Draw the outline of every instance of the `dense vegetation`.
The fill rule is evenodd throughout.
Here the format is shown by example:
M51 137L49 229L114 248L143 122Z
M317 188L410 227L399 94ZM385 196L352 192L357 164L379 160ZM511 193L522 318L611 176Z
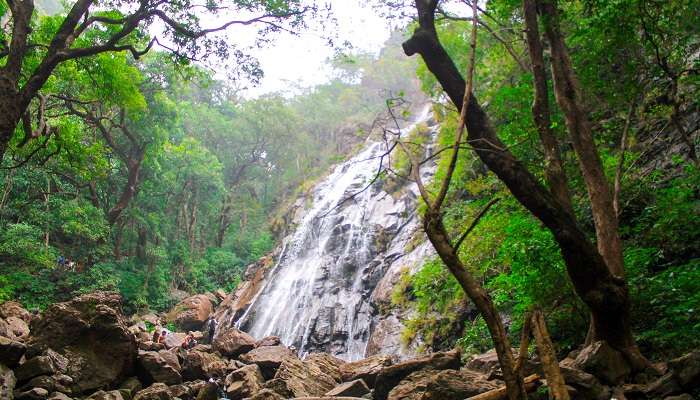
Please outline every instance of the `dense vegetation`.
M698 346L700 291L700 174L696 152L700 101L697 53L700 35L697 23L700 3L694 1L657 3L640 0L609 1L561 2L563 24L575 68L581 80L594 125L596 141L607 176L612 183L621 164L620 230L624 245L624 261L632 299L633 330L644 355L668 358ZM492 198L502 199L484 216L460 249L461 259L491 293L499 309L509 315L511 340L517 343L523 314L537 304L544 308L553 334L563 353L579 345L587 335L588 310L574 292L553 235L519 203L473 152L462 151L448 196L444 222L455 237ZM476 96L483 101L503 143L545 182L544 158L531 111L533 99L533 77L527 66L527 48L523 40L522 3L491 0L483 12L476 57ZM457 342L471 352L480 352L493 347L482 317L464 322L465 315L474 315L458 283L438 258L427 262L417 274L405 276L393 295L395 304L403 308L413 303L419 313L408 323L404 338L411 342L418 334L430 349L449 348ZM576 215L593 239L593 225L582 177L576 166L576 157L568 140L561 109L552 109L552 129L564 144L561 149ZM470 23L446 11L437 25L442 43L461 71L466 71ZM437 106L436 113L441 123L440 144L447 147L453 142L459 116L452 107ZM442 89L424 65L417 70L426 92L442 97ZM431 191L436 194L449 162L449 152L444 152ZM622 145L622 135L629 122L628 144Z
M309 189L308 183L325 172L329 165L347 156L365 136L374 118L385 109L384 99L416 86L411 59L397 61L399 35L379 54L341 54L328 62L335 68L336 78L323 85L291 93L268 94L254 99L241 98L234 86L260 77L248 75L245 81L226 81L216 78L213 72L189 63L175 62L168 54L154 51L136 61L123 53L102 54L61 65L41 92L46 122L55 132L32 140L19 129L0 168L0 264L0 300L17 299L29 307L41 308L79 293L100 289L121 290L131 311L145 308L162 309L172 305L179 293L236 288L247 265L269 252L274 244L275 215L283 213L285 202ZM50 32L56 17L38 16L35 21Z
M188 60L207 52L235 61L234 71L242 81L260 79L259 66L242 52L203 35L188 1L173 10L188 26L166 21L167 37L178 46L168 53L150 49L149 22L158 9L135 15L135 25L126 23L116 4L82 27L73 24L76 43L62 43L71 58L61 58L50 43L63 29L64 16L22 10L18 2L0 1L0 20L24 21L25 41L16 52L9 22L0 29L0 110L4 113L0 134L0 300L16 298L29 307L42 307L80 292L115 288L123 293L130 310L167 308L179 291L196 292L237 286L245 266L267 253L274 244L277 215L333 163L351 153L385 103L419 79L425 92L435 98L435 117L440 123L439 148L452 145L460 116L427 66L417 66L398 49L401 33L394 36L380 55L356 54L330 60L338 72L335 80L300 93L269 94L252 100L240 97L234 82L224 81L209 70ZM700 123L700 3L696 0L661 2L645 0L561 1L561 26L584 94L605 176L614 186L626 277L631 292L633 333L644 354L655 359L670 356L700 345L700 175L697 152ZM500 198L459 248L459 258L490 294L509 321L509 332L515 342L524 313L536 305L544 308L553 335L563 353L584 341L590 311L575 292L554 235L521 204L473 151L461 151L440 217L454 237L494 198ZM527 56L521 1L491 0L482 9L476 56L476 93L495 126L499 139L544 184L548 184L545 157L531 109L534 79ZM404 276L393 295L394 305L418 310L403 336L408 343L419 336L430 349L447 348L457 343L473 352L492 347L483 319L464 320L473 314L458 283L437 257L415 274ZM561 108L550 89L551 129L558 140L574 215L592 243L598 229ZM438 9L437 29L443 45L461 72L467 70L470 21L461 14L465 2L455 0L447 10ZM233 1L243 12L266 12L285 29L297 29L313 15L294 1ZM409 159L397 146L392 173L383 178L387 191L410 172ZM379 6L393 16L416 13L413 2L393 1ZM449 168L450 152L443 152L430 191L437 192ZM416 158L428 137L420 129L409 137Z

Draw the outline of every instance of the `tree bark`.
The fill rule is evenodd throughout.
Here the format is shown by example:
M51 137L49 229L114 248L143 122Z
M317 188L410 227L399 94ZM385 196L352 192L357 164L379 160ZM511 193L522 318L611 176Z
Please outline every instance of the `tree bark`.
M138 150L134 156L125 162L127 169L127 181L122 191L118 201L114 205L108 212L107 219L110 225L114 225L123 212L128 206L135 194L140 183L140 172L142 163L145 155L145 151Z
M544 22L545 32L550 44L552 59L552 71L556 100L564 114L568 131L575 151L589 196L596 233L598 249L611 273L619 277L625 277L621 242L618 230L618 220L614 209L612 193L593 137L591 125L586 109L579 81L573 69L566 45L558 23L556 0L541 0L540 9Z
M531 63L534 83L534 99L532 107L533 118L543 147L545 159L545 176L551 191L569 213L574 214L567 179L563 166L557 138L551 128L551 122L545 64L543 54L543 49L538 26L536 0L524 0L523 4L526 36Z
M550 398L557 400L569 400L570 397L560 370L553 344L547 330L543 315L540 310L535 310L532 315L532 330L535 340L547 383L550 394Z
M488 117L473 95L467 110L467 140L481 159L505 184L517 200L545 225L552 233L560 248L568 273L576 292L591 310L595 323L595 330L597 337L608 342L611 346L627 354L629 359L645 360L638 350L630 329L630 309L628 289L625 281L612 275L605 262L595 247L561 204L525 167L506 147L497 136ZM416 0L419 19L419 24L412 37L402 45L407 56L419 54L457 108L461 108L465 89L465 82L455 65L439 41L434 23L435 2Z

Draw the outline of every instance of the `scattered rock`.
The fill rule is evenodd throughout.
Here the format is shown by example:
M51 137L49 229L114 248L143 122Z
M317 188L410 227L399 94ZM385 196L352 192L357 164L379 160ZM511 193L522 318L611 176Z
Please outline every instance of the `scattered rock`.
M15 317L21 319L27 324L31 322L33 318L32 314L24 308L22 307L20 303L12 301L7 301L0 304L0 318L6 319L11 317Z
M273 383L266 387L273 389L280 395L292 397L300 397L321 396L333 389L336 385L335 380L321 371L314 363L306 363L297 358L290 358L284 360L280 365L273 379Z
M158 382L168 385L174 385L182 382L182 378L180 374L180 365L177 357L173 352L166 350L162 350L157 352L147 351L138 351L138 369L139 375L143 381L147 383Z
M284 360L292 358L297 358L296 354L286 347L282 346L266 346L264 347L257 348L239 357L241 361L247 364L257 364L259 367L265 379L272 379L275 375L277 369Z
M281 339L277 336L269 336L260 340L256 343L255 347L272 346L277 346L281 344Z
M610 399L610 388L601 384L596 377L588 373L575 368L571 368L560 364L560 370L563 378L567 385L572 387L580 397L573 397L577 398L593 400L605 400Z
M700 387L700 351L696 350L683 356L670 361L669 361L668 366L682 387L687 390L691 390Z
M185 381L200 379L206 380L213 377L224 377L228 366L226 362L216 355L203 350L200 345L185 353L183 358L181 374Z
M211 301L206 295L201 294L192 296L186 298L179 303L167 314L166 321L174 323L185 331L192 330L200 330L213 311L213 306Z
M673 395L679 394L683 392L682 388L676 377L674 376L673 372L668 372L646 387L645 393L647 397L655 399L660 398L664 398Z
M253 396L258 392L263 389L264 379L258 366L254 364L250 364L238 369L227 376L225 380L225 391L231 400L238 400Z
M370 388L374 388L376 377L383 367L391 365L391 357L384 355L376 355L365 359L348 363L342 366L341 370L342 380L345 381L350 381L358 379L362 379Z
M135 338L129 331L127 321L122 312L120 294L112 292L95 292L77 297L70 301L51 305L44 311L41 317L32 321L30 343L33 347L38 349L50 347L68 359L66 374L73 378L73 393L77 394L106 387L133 374L137 349Z
M430 399L451 400L460 400L500 387L495 383L487 380L485 375L464 369L460 370L447 369L440 371L425 369L410 374L388 393L387 400L426 400Z
M169 349L176 348L180 347L184 342L185 338L187 335L186 333L178 332L168 332L166 336L164 341L165 347Z
M405 378L414 372L428 369L432 370L459 369L461 365L461 352L457 350L446 352L439 352L423 357L407 361L382 368L376 377L376 381L374 387L374 398L380 400L386 399L389 392Z
M171 400L172 398L171 392L168 386L162 383L155 383L144 390L139 391L133 399L134 400Z
M73 400L72 398L63 393L59 392L54 392L56 393L52 393L48 399L49 400Z
M101 390L94 393L89 397L85 400L126 400L121 391L115 390L107 392Z
M582 349L575 360L574 366L595 376L605 384L614 385L618 384L627 376L631 373L631 368L621 353L614 349L606 341L598 341Z
M680 395L674 396L670 396L665 398L664 400L693 400L695 399L692 395L685 393Z
M325 394L325 396L333 396L338 397L338 396L361 397L371 392L366 383L362 379L358 379L352 381L343 383L337 386L333 389Z
M135 377L130 377L122 383L119 387L119 389L129 391L130 395L131 396L135 395L138 391L142 389L142 385L140 381Z
M214 350L219 352L223 355L229 357L235 357L248 352L256 347L256 340L248 334L235 328L227 328L216 335L212 345Z
M207 382L199 391L197 395L196 400L218 400L218 387L215 383Z
M15 394L15 400L43 400L48 397L49 393L46 389L40 388L32 388L32 389L22 392Z
M26 347L23 343L4 337L0 336L0 364L3 364L12 368L16 366L26 351Z
M30 334L30 329L26 322L18 317L11 316L5 319L8 326L9 331L15 338L22 339L26 338Z
M263 390L257 393L257 394L247 400L285 400L285 397L284 397L269 389L263 389Z
M16 379L13 371L1 363L0 364L0 399L12 399L14 390L16 383Z
M182 384L169 386L172 397L174 398L179 398L183 400L194 400L200 391L207 383L201 380L195 380L197 381L187 382Z
M327 353L311 353L305 360L305 362L315 364L321 371L330 376L337 382L340 383L343 381L342 376L342 369L346 362Z
M14 371L18 382L25 382L37 376L44 375L52 375L56 373L64 373L67 369L69 361L68 359L48 348L42 355L29 359L21 365Z
M223 301L227 296L226 292L222 289L218 289L213 292L213 293L216 297L218 299L217 303L219 303Z

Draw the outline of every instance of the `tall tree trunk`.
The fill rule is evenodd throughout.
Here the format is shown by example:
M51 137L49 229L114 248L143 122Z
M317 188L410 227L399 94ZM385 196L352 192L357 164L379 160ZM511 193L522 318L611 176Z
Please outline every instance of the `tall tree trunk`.
M551 128L551 122L545 64L543 54L543 49L538 26L536 0L524 0L523 4L526 36L531 63L534 82L534 101L532 107L533 118L538 131L545 155L545 175L551 191L564 207L573 216L574 214L566 176L563 166L557 138Z
M146 228L142 226L138 226L138 233L136 253L137 258L142 261L146 261L147 258L146 249L148 237Z
M142 151L138 151L134 157L127 160L126 164L128 173L127 182L121 193L120 197L115 205L108 211L107 219L110 225L113 225L121 215L124 210L126 209L136 193L140 182L140 172L145 153Z
M565 116L566 124L580 167L589 196L597 238L597 246L611 273L619 277L625 277L621 241L619 236L617 216L614 209L612 193L593 137L591 125L578 79L573 69L567 48L559 26L556 0L541 0L540 11L543 17L546 34L550 44L552 57L552 72L556 99Z
M22 113L17 100L19 96L19 94L13 84L0 74L0 162L2 161L21 118Z
M646 367L645 360L637 348L630 326L630 307L628 290L625 280L613 276L600 254L571 216L551 193L538 182L537 178L528 171L521 161L516 158L499 139L487 115L472 95L467 112L467 140L481 159L505 184L517 200L545 225L552 233L560 248L570 278L577 293L590 309L596 322L595 327L596 337L606 341L612 346L627 355L635 367ZM416 0L419 19L419 24L412 37L403 44L406 55L420 54L430 71L437 79L457 109L461 108L465 91L465 82L455 65L439 41L434 23L435 1Z
M113 253L115 260L119 261L122 257L121 249L123 236L123 230L124 224L119 221L114 229L114 246Z

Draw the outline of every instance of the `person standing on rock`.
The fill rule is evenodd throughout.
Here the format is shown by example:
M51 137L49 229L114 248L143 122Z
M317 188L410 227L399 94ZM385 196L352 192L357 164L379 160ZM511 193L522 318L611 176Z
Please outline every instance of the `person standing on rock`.
M209 342L212 343L213 341L217 325L217 321L215 318L211 318L209 322L208 330L208 334Z

